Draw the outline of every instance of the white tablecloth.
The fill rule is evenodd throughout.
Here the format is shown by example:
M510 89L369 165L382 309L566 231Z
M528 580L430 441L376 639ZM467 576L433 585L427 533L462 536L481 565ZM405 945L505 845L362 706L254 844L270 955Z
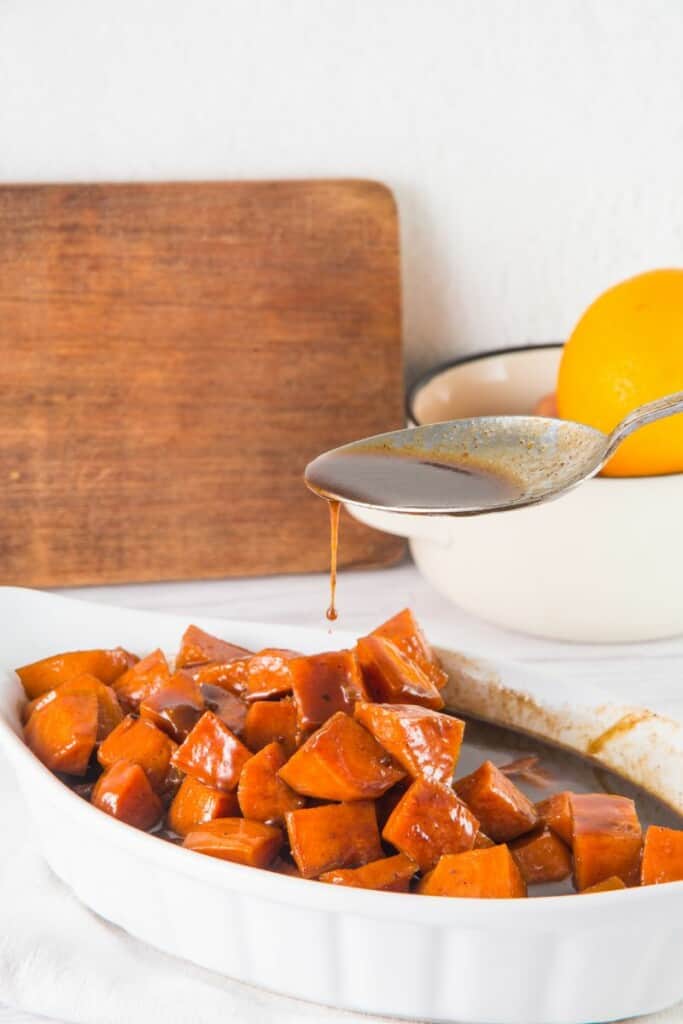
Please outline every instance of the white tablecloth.
M649 644L610 646L560 644L506 632L466 615L441 598L422 580L412 565L407 564L385 571L343 574L339 581L340 628L362 632L409 604L428 630L449 644L494 659L501 656L552 668L606 687L626 700L640 702L671 716L683 718L683 637ZM166 610L188 615L188 621L201 615L320 626L327 597L327 582L323 575L242 580L88 588L69 592L85 599L131 607ZM232 1012L225 1019L272 1024L283 1021L364 1021L362 1017L327 1012L275 997L263 997L241 985L231 999ZM45 1023L46 1018L28 1015L12 1007L0 1005L0 1024ZM658 1016L657 1021L680 1024L683 1014L680 1008ZM12 823L3 818L3 835L10 835ZM68 1005L61 1010L62 1021L70 1020ZM213 1024L213 1017L202 1017L202 1024ZM65 891L63 899L73 900ZM169 973L175 968L169 960Z

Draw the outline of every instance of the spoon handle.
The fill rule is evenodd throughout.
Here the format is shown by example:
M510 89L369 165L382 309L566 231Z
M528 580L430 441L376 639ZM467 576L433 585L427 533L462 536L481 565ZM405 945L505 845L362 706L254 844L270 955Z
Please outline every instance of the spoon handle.
M609 435L605 461L611 456L622 441L637 429L655 421L683 411L683 390L645 404L637 408L620 422Z

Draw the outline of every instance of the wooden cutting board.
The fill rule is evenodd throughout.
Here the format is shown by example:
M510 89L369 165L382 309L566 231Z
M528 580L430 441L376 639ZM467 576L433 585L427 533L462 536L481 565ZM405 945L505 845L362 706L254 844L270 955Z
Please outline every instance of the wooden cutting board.
M0 399L0 582L31 586L215 577L320 570L329 565L327 508L302 485L302 469L317 453L350 440L403 425L399 253L396 207L389 190L367 180L302 182L204 183L0 187L0 355L3 371ZM403 542L345 519L340 550L342 565L382 565L397 559Z

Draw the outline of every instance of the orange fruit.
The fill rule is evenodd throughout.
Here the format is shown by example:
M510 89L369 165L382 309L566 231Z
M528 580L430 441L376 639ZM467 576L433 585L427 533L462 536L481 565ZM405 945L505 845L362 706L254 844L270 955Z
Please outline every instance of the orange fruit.
M582 316L564 349L559 372L557 395L558 413L561 418L585 423L608 433L626 416L640 405L683 389L683 269L663 269L642 274L618 284L601 295ZM683 413L642 428L625 440L603 470L603 474L614 476L639 476L683 472Z

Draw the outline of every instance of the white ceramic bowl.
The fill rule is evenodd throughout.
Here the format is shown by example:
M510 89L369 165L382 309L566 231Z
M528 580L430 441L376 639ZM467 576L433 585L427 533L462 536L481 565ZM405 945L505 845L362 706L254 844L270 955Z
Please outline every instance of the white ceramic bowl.
M413 557L424 576L441 592L466 610L505 627L564 640L590 642L634 642L683 633L683 474L645 478L595 478L553 503L514 511L467 518L405 516L362 509L350 509L353 515L376 528L410 538ZM539 397L554 390L561 348L560 344L483 354L449 364L419 381L409 395L409 418L421 424L476 415L530 413Z
M164 842L111 819L76 796L39 763L20 739L19 710L24 698L11 668L62 649L119 644L143 651L156 644L173 651L186 621L172 615L107 608L35 592L4 588L0 592L3 639L0 661L0 744L12 763L46 860L85 905L155 947L231 977L281 993L334 1006L419 1020L519 1024L579 1024L612 1020L657 1010L682 999L683 883L586 896L516 900L453 899L356 890L320 884L214 860ZM566 705L567 682L511 665L494 667L453 654L447 656L449 701L557 739L579 751L632 709L610 703L603 692L572 682L572 709ZM654 715L626 734L614 729L601 757L683 809L683 728ZM197 624L249 647L268 643L310 651L330 646L328 632L206 619ZM337 646L349 645L351 638L339 632L334 639Z

